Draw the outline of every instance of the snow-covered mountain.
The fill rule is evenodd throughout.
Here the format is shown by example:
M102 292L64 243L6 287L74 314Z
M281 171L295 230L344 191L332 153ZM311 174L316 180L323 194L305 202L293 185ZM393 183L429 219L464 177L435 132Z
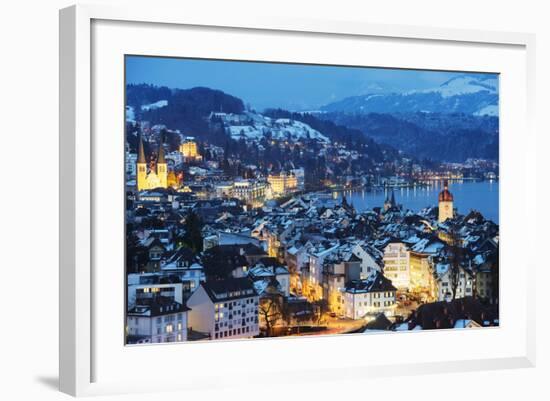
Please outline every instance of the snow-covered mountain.
M402 113L417 112L440 113L462 113L480 116L485 115L498 116L498 79L493 76L486 77L479 75L462 75L451 79L437 87L429 89L399 93L392 93L384 94L378 93L349 97L320 108L326 112L365 113Z
M243 139L248 142L258 142L264 138L279 140L286 140L292 142L297 142L307 140L311 140L323 143L329 143L330 139L308 125L302 122L296 120L285 118L274 119L255 112L244 112L241 114L235 114L215 113L210 117L221 120L225 129L234 140L238 140Z
M421 92L426 93L433 92L441 94L441 96L445 98L486 91L491 94L498 94L498 80L494 78L479 79L471 76L465 75L450 79L438 87L422 91L410 92L411 93L417 93Z
M499 130L498 77L478 75L460 75L434 88L398 93L383 94L379 93L352 97L325 106L319 117L347 127L357 129L380 143L388 144L416 157L436 160L461 162L469 158L498 159Z

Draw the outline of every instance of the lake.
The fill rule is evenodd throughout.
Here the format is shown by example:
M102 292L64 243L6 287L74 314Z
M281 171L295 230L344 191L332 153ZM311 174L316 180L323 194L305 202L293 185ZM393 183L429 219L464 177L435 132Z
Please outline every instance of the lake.
M454 195L454 206L458 213L464 215L473 209L479 211L484 217L493 221L498 224L499 220L499 181L449 181L449 191ZM426 187L398 188L394 189L395 198L397 203L402 205L406 209L417 211L430 206L438 206L438 195L442 188L442 182L433 182L430 186ZM376 207L382 207L387 195L391 193L391 189L387 190L376 190L368 191L364 190L344 191L348 201L352 202L355 208L359 211ZM342 192L332 194L336 198L340 198Z

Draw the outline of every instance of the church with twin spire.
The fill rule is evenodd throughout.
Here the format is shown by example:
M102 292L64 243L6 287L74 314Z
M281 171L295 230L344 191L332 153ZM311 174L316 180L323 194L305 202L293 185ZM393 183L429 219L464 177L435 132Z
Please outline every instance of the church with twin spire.
M151 160L148 164L147 159L146 161L142 138L140 136L139 143L139 147L137 163L137 187L138 191L149 190L157 188L168 188L168 168L163 149L162 140L160 143L156 161Z

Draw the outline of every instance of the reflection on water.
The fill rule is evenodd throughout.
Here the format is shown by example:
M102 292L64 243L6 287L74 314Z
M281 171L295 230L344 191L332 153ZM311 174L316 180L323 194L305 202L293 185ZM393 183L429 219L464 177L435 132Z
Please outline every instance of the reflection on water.
M480 182L466 181L449 181L449 189L454 197L454 206L460 214L466 214L473 209L482 213L484 217L493 221L498 224L499 220L499 181L484 181ZM419 186L394 189L395 198L397 203L402 204L405 209L417 211L430 206L437 206L439 193L442 189L442 182L433 182L428 186ZM349 201L360 211L377 207L382 207L385 199L391 193L391 189L387 190L375 190L371 191L361 190L334 192L333 196L336 200L344 193Z

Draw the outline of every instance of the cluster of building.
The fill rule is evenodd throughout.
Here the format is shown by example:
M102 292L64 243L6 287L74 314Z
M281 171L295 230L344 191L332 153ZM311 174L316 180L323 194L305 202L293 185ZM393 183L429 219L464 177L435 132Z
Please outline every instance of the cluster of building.
M230 183L218 183L215 197L204 199L189 191L168 191L167 163L161 145L155 163L146 163L141 142L136 163L137 191L130 192L126 221L131 228L132 246L128 251L127 343L137 343L248 338L264 335L278 335L278 328L323 326L322 317L380 325L389 330L428 329L455 326L474 327L498 325L498 226L475 211L463 216L456 213L447 183L439 195L438 206L417 211L404 210L396 201L393 192L382 206L360 213L343 198L340 202L321 192L299 194L304 170L271 174L263 181L240 178ZM179 241L185 234L185 223L191 211L201 219L202 250L193 250ZM179 148L185 159L197 161L200 157L190 138ZM216 256L229 275L218 277L207 270ZM254 199L264 199L272 195L295 194L282 202L262 202L251 209Z
M127 152L127 181L129 189L136 188L141 191L170 188L177 192L192 193L203 199L236 198L254 207L262 206L266 201L286 196L299 191L303 191L305 187L304 168L291 168L277 172L273 171L266 175L260 174L252 178L230 177L224 175L217 162L202 163L204 158L199 152L198 145L193 137L184 137L177 152L165 155L164 145L159 143L158 150L146 158L143 141L140 136L137 155ZM183 165L187 170L188 179L184 180ZM194 164L189 167L188 163Z

